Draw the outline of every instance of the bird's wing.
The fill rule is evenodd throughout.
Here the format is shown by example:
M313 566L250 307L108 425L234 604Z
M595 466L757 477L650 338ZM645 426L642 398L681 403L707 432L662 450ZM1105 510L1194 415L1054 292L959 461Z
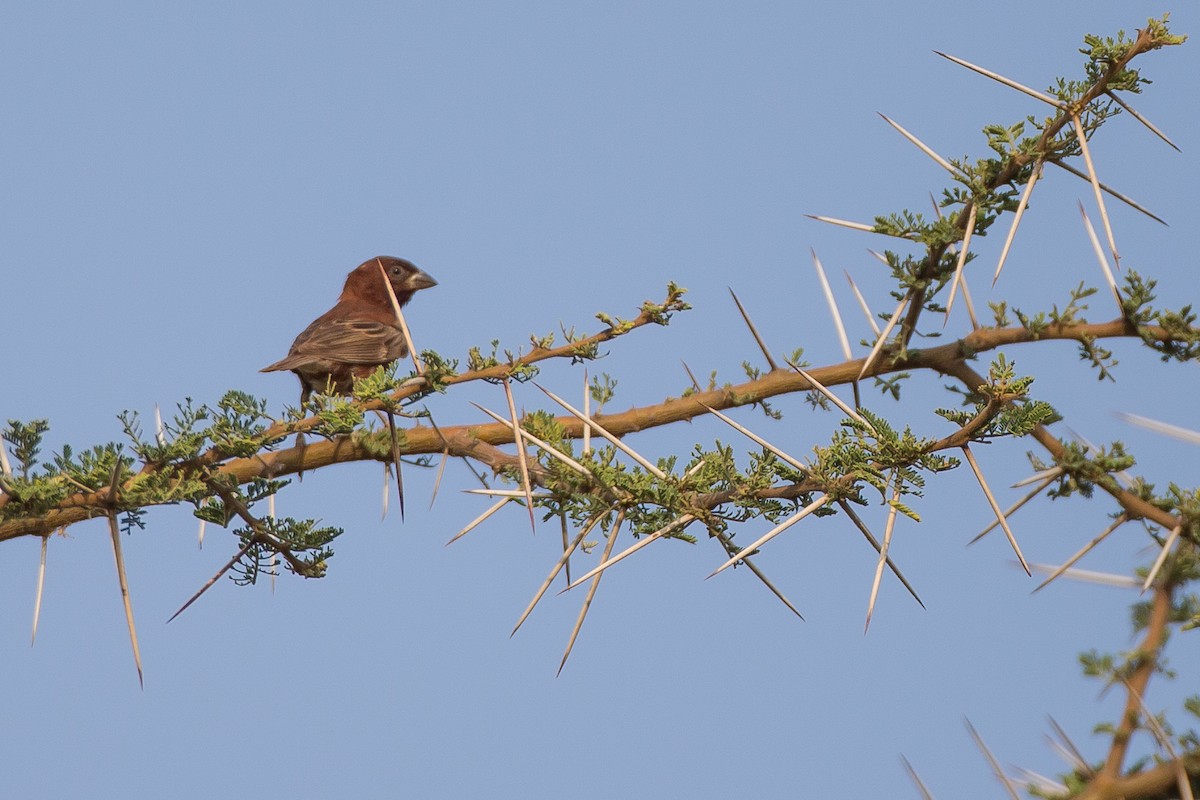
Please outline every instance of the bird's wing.
M293 344L286 361L296 361L300 356L306 360L327 359L347 364L377 365L390 362L407 355L407 349L399 327L371 320L323 319L315 322L299 335Z

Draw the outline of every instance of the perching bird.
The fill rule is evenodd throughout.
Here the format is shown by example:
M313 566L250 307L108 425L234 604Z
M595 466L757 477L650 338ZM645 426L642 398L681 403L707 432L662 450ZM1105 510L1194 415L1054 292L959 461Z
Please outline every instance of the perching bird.
M287 357L264 368L262 372L290 370L298 376L302 385L301 404L305 403L312 392L346 394L351 392L354 378L368 376L379 366L389 364L409 353L384 280L384 271L400 306L404 306L417 291L438 285L434 279L407 260L386 256L379 256L368 260L349 273L337 304L318 318L296 337Z

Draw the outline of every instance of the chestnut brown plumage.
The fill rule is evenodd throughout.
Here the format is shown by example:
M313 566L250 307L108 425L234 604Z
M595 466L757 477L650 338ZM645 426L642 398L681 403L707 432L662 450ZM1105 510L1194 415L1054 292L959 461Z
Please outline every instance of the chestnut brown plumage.
M298 376L302 385L301 403L306 402L312 392L346 394L351 392L354 378L369 376L376 368L406 356L408 352L381 270L385 272L400 305L404 306L417 291L437 285L437 281L407 260L388 256L380 256L368 260L349 273L337 304L314 321L296 337L286 358L263 368L262 372L290 370Z

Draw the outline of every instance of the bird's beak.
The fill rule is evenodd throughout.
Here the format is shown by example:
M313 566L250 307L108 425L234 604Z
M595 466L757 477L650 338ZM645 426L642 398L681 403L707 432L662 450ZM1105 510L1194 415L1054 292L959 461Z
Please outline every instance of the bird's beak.
M406 288L412 291L430 288L437 285L437 281L419 268L415 273L409 276L406 282Z

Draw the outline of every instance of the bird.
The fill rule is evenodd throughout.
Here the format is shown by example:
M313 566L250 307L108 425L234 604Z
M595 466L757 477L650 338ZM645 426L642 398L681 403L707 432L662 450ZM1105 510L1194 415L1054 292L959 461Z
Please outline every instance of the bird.
M416 292L437 285L437 281L410 261L390 256L380 256L366 260L348 274L341 294L335 306L316 319L296 337L286 357L261 369L260 372L293 371L301 381L301 405L306 404L313 392L346 395L351 393L354 379L368 376L380 366L389 364L408 354L408 349L384 276L401 307L408 303Z

